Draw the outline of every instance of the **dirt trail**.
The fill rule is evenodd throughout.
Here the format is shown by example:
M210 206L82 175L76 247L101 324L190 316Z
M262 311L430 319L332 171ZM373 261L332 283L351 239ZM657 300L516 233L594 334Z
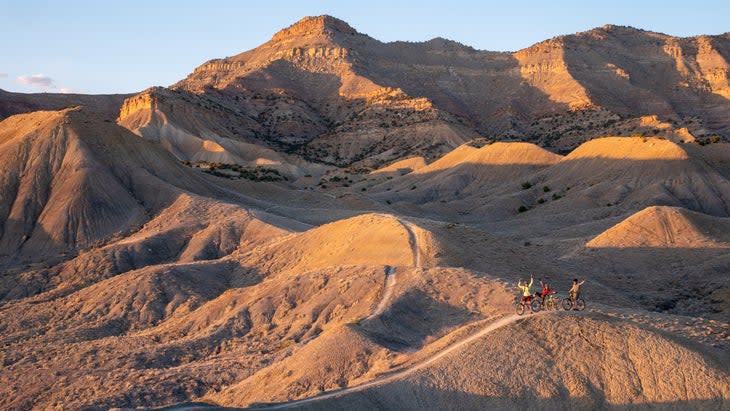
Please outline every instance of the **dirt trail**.
M394 287L396 283L396 278L395 274L396 270L395 267L390 266L386 266L385 271L385 280L384 291L383 296L378 305L371 315L365 318L367 320L371 319L380 315L383 313L386 307L392 296Z
M368 320L381 315L385 310L392 296L395 284L396 284L396 268L391 266L386 266L385 271L385 280L383 296L377 306L373 313L365 318ZM409 242L413 255L414 267L421 267L421 255L416 234L412 227L411 223L405 222L400 219L396 220L406 229L409 238Z
M403 220L399 218L397 220L406 230L408 234L409 238L409 242L413 255L414 267L418 268L421 267L421 254L417 236L413 228L412 223Z
M547 313L543 311L533 315L523 316L519 316L516 314L509 315L489 324L477 332L451 345L427 359L411 367L390 373L366 383L357 386L331 392L309 398L284 403L252 407L246 409L257 410L285 409L300 406L317 401L324 400L362 391L371 388L382 385L404 378L421 370L433 364L453 352L478 339L500 328L514 323L522 319L526 320L535 316ZM176 411L185 408L175 408Z

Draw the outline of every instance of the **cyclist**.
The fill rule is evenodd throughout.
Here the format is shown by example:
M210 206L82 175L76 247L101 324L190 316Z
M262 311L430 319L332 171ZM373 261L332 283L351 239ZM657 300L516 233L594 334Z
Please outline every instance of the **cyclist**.
M522 294L522 298L521 303L527 305L529 308L531 313L534 313L531 305L532 299L532 295L531 288L533 284L533 276L530 277L530 281L528 284L526 281L520 280L517 286L521 290Z
M569 292L570 298L574 305L575 304L580 294L580 288L585 282L585 280L579 282L578 279L573 279L572 286Z
M540 294L539 293L542 302L542 306L546 305L545 304L545 300L549 295L557 293L556 292L556 291L550 288L548 284L543 281L541 278L540 283L540 284L542 288Z

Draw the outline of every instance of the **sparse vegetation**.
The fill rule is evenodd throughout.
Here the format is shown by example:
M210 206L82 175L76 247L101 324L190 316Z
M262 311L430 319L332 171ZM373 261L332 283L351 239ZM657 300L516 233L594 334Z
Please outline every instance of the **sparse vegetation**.
M181 163L187 166L200 169L204 172L218 177L230 179L245 179L253 181L264 182L286 181L287 177L283 175L276 169L259 166L252 167L248 166L244 166L237 164L219 163L199 162L193 163L189 161L181 161Z
M699 145L702 146L710 144L714 144L719 143L723 141L721 137L717 135L712 135L711 137L698 139L696 140Z
M520 213L522 213L528 211L528 209L525 205L521 205L518 209L517 211Z
M521 184L522 189L525 190L531 188L533 186L531 182L527 181L526 181Z

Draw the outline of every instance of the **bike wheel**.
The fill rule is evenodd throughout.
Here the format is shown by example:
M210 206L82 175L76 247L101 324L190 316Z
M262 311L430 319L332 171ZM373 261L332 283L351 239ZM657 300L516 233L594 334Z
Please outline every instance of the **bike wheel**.
M566 298L562 300L562 305L563 309L567 311L572 309L572 302L570 298Z
M582 311L584 310L586 306L585 302L582 298L578 298L576 301L576 302L575 306L577 310Z
M539 300L533 298L532 302L531 303L532 310L535 312L539 312L541 309L542 308Z
M525 310L525 305L521 303L517 303L516 306L516 311L517 315L523 315Z

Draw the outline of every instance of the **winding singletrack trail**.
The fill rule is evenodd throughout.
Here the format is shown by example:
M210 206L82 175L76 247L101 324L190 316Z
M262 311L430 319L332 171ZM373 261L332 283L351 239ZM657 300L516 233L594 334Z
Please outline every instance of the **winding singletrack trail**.
M546 313L544 310L533 315L519 316L516 314L509 315L489 324L477 332L451 345L432 356L410 367L390 373L360 385L326 393L314 397L277 404L265 405L259 405L246 409L255 410L261 410L284 409L305 405L314 402L334 398L353 393L361 392L367 389L379 386L402 379L424 369L457 350L490 333L498 329L516 322L520 320L526 320Z
M413 257L413 263L414 267L418 268L422 266L421 261L421 254L417 236L413 228L413 224L398 218L397 220L406 230L408 234L409 239L409 243L412 251Z
M392 297L393 292L396 281L396 268L391 266L386 266L385 271L385 280L383 296L382 297L376 308L365 320L369 320L382 314L385 310ZM416 234L411 224L400 219L396 219L406 230L413 256L413 264L416 268L421 267L421 253Z
M374 311L367 317L364 319L369 320L380 315L384 312L386 307L392 296L394 287L396 283L396 278L395 274L396 270L395 267L390 266L386 266L385 271L385 282L383 295L379 303Z

